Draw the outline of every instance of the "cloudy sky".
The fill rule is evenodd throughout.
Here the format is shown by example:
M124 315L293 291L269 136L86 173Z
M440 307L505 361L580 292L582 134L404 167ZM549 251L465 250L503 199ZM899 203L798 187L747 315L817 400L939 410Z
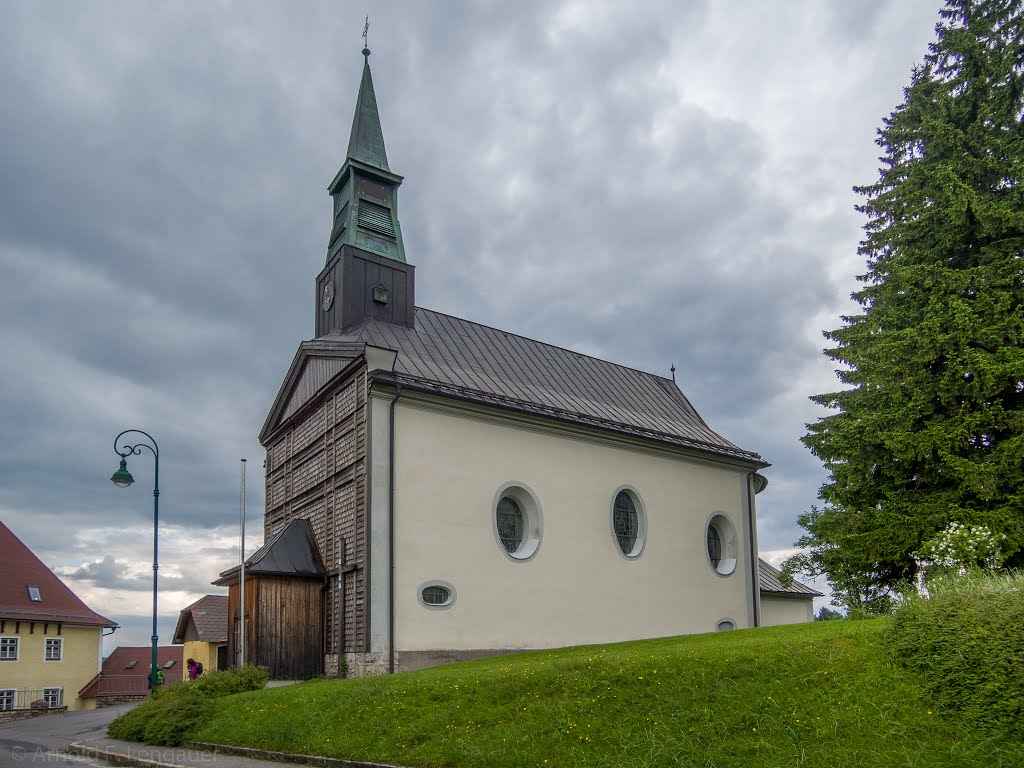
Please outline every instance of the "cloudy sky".
M391 168L405 177L399 208L409 260L417 266L418 304L666 376L674 362L682 388L714 429L771 461L769 489L758 497L761 553L777 563L800 534L795 517L814 503L825 474L798 439L818 413L807 397L835 387L820 331L837 326L865 262L856 252L863 222L851 187L877 178L876 128L895 105L932 36L940 0L863 0L856 2L723 0L494 2L375 2L371 12L371 63ZM148 644L152 570L152 459L133 457L134 487L118 490L107 480L117 464L111 441L121 429L150 431L161 447L161 642L169 642L178 609L210 590L209 581L238 560L239 458L248 457L248 550L262 540L263 456L256 437L298 343L313 335L313 279L324 263L332 210L326 187L343 162L362 62L360 36L366 5L347 2L0 2L0 518L95 608L124 625L107 644Z

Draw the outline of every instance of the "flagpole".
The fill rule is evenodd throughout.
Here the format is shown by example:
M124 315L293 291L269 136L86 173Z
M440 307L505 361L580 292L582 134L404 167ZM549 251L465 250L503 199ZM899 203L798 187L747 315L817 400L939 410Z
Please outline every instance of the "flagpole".
M239 666L245 666L245 647L246 643L245 628L245 479L246 459L242 457L241 462L240 523L240 617L239 640L240 649Z

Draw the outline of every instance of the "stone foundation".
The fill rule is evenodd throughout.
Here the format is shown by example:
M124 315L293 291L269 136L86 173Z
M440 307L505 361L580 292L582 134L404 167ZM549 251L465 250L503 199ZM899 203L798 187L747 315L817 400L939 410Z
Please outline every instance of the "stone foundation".
M372 652L368 653L345 653L345 659L348 677L367 677L388 674L389 670L389 654L385 652ZM398 669L399 655L395 653L396 672Z
M97 697L95 704L96 708L141 701L150 697L149 691L139 694L112 696Z
M441 650L405 651L401 653L402 662L399 669L396 661L396 671L410 671L444 665L461 661L466 661L505 655L520 653L528 649L472 649L470 650Z
M47 708L28 708L0 711L0 724L4 724L15 721L54 714L62 714L68 712L68 708L65 704L64 706Z
M395 672L401 672L423 669L458 662L518 653L526 649L473 649L469 650L445 650L405 651L395 654ZM363 653L345 653L346 674L350 678L375 676L389 673L389 654L385 652ZM337 654L327 654L324 658L325 677L337 677Z

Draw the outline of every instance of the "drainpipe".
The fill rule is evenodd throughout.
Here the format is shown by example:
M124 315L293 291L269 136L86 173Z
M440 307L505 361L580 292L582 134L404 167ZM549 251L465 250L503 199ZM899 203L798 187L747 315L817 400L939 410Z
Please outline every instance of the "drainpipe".
M751 570L750 584L752 597L753 615L753 627L761 626L759 583L759 566L756 535L756 505L755 496L768 485L766 479L760 476L764 483L758 491L757 487L759 474L751 471L747 476L747 506L749 534L749 543Z
M394 560L394 549L395 533L394 528L395 512L395 421L396 405L401 393L401 383L397 381L395 395L390 405L389 434L389 579L388 601L389 605L389 673L393 674L395 670L395 633Z

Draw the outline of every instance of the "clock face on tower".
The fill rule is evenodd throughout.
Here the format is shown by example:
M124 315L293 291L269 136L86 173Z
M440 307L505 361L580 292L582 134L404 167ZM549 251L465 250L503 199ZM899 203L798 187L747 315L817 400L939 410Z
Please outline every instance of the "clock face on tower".
M329 310L332 306L335 294L335 286L333 281L329 281L324 285L322 297L322 309L325 311Z

